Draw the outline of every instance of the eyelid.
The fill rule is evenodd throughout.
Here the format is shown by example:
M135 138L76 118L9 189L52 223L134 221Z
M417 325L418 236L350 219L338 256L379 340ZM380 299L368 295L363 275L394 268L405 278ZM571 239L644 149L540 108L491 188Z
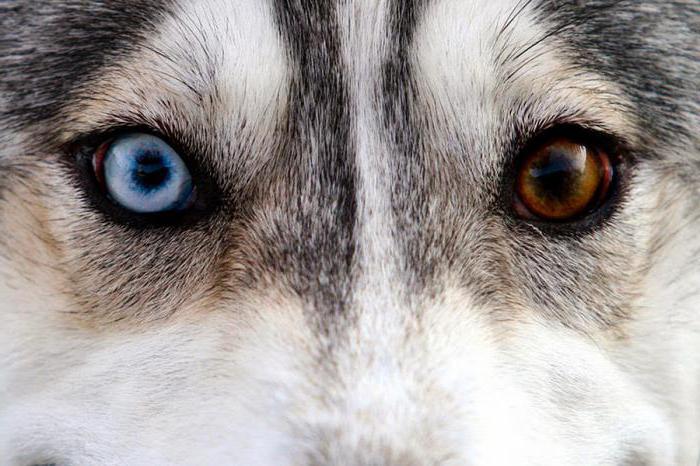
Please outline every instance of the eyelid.
M208 219L213 215L227 214L234 211L238 206L230 203L224 204L220 203L225 197L221 182L216 176L217 170L208 164L206 157L194 157L192 152L180 143L181 139L164 136L162 132L150 127L127 125L110 128L105 128L78 136L72 141L59 147L62 154L61 161L68 169L74 184L86 195L83 199L91 209L104 216L104 225L117 224L140 230L147 230L164 227L175 229L187 229ZM181 212L152 213L147 215L131 213L118 206L105 194L105 181L100 170L96 171L104 161L104 157L109 153L109 149L116 139L128 133L144 133L159 138L173 149L185 163L196 186L196 198L188 210ZM92 160L97 153L97 160Z

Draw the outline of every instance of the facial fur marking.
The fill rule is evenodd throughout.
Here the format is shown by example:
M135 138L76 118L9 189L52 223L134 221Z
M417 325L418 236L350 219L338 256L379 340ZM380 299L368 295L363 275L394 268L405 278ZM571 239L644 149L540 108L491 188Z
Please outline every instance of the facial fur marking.
M693 0L176 0L0 0L0 113L0 466L56 463L60 465L153 466L196 464L274 465L483 466L695 465L700 435L700 173L698 131L696 8ZM195 222L144 228L113 221L82 182L70 144L92 160L91 145L136 129L163 138L191 170L192 179L216 192L216 203ZM539 138L565 128L599 136L609 150L635 161L619 173L626 186L604 221L560 235L512 214L513 176Z
M2 109L2 118L6 121L20 121L24 124L41 122L56 116L63 107L70 103L82 85L100 75L100 69L133 50L137 43L155 30L174 3L170 0L126 0L113 7L103 4L92 4L86 7L47 1L28 2L13 0L0 5L0 22L3 30L12 31L12 35L2 42L0 49L0 66L3 71L0 90L11 99ZM38 93L15 92L26 87L42 91Z

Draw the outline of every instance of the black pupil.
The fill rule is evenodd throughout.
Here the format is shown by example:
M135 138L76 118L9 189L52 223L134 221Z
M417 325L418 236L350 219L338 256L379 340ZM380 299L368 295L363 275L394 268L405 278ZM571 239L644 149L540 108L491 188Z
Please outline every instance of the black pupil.
M164 162L162 155L150 153L145 153L138 157L134 176L137 183L146 189L150 190L159 188L167 181L170 175L170 170Z
M578 187L583 170L576 162L577 162L566 149L559 149L556 147L552 147L545 156L534 162L529 171L532 178L536 183L537 190L541 196L560 200L564 200L573 195L577 192Z

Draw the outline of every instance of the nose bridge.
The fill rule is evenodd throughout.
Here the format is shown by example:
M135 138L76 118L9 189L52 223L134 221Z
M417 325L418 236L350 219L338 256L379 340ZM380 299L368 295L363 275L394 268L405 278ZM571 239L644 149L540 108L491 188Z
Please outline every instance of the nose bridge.
M342 62L347 85L356 186L355 252L352 299L342 320L341 330L343 342L334 347L330 355L334 369L334 383L326 395L335 397L332 426L324 430L322 443L326 442L326 456L347 464L349 454L354 451L367 453L357 464L419 464L405 440L411 438L420 443L421 402L413 391L416 374L407 362L408 353L420 353L412 346L419 343L419 337L409 335L415 322L402 273L401 251L398 246L395 214L392 204L392 188L398 173L392 173L394 153L383 120L382 73L388 57L390 1L340 2L337 11Z
M366 373L365 383L369 384L394 379L392 383L398 384L399 373L396 346L405 339L408 302L405 298L405 285L401 276L401 254L396 242L397 235L395 214L392 204L392 188L398 174L393 172L392 159L397 157L389 143L390 138L383 123L382 71L388 57L390 1L369 1L347 2L339 7L341 47L347 75L350 106L353 117L354 158L357 176L356 202L357 206L356 235L356 279L353 298L354 328L350 329L352 336L366 350L355 355L361 361L355 361ZM381 376L372 375L373 370Z
M397 242L396 214L392 204L392 190L397 177L393 162L397 155L390 144L391 138L384 124L383 71L390 54L391 14L395 2L386 0L359 0L336 2L281 2L275 5L295 59L295 79L291 86L289 150L296 159L282 170L295 170L293 184L283 177L294 196L272 196L267 204L275 215L267 214L264 225L270 231L268 218L281 225L279 234L264 243L276 252L268 266L290 283L295 294L303 298L305 315L321 341L321 359L338 367L338 376L346 400L357 395L357 402L363 404L359 397L390 396L381 390L381 384L404 385L399 352L411 322L407 285L401 273L403 261ZM349 390L353 373L362 378L359 390ZM387 398L376 405L399 404L405 401Z
M345 328L344 342L331 353L333 372L330 384L324 388L324 397L330 401L324 404L324 424L313 423L318 435L314 448L323 452L327 461L311 464L373 464L385 466L441 464L442 459L452 456L456 464L467 464L462 454L468 447L472 433L468 424L475 399L483 400L489 398L478 394L479 372L487 372L489 363L483 356L475 356L474 346L483 346L485 337L475 322L459 322L458 303L436 303L433 309L424 309L432 316L422 320L412 308L389 294L385 301L375 300L377 291L370 289L363 294L367 301L360 303L354 322Z
M353 118L354 157L358 180L356 193L357 203L357 261L362 272L357 287L359 305L389 310L397 305L391 294L396 291L399 261L397 254L395 220L392 208L392 186L397 174L392 172L392 152L383 122L382 70L387 59L389 36L388 23L389 1L370 1L346 2L338 9L343 60L347 71L350 106Z

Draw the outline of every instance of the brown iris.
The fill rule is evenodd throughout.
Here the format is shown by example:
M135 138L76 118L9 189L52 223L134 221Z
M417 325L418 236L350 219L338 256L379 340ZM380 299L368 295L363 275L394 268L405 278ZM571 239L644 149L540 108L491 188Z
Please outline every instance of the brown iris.
M538 218L550 221L568 221L582 216L600 205L609 191L613 174L613 168L608 154L602 149L563 137L551 138L528 154L521 164L516 177L516 191L515 208L520 215L529 218Z

